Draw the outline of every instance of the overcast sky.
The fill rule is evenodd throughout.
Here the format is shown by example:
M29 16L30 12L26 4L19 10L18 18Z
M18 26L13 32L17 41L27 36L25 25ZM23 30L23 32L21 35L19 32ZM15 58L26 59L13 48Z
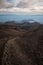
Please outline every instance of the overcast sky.
M43 0L0 0L0 12L35 12L33 11L38 12L43 12Z

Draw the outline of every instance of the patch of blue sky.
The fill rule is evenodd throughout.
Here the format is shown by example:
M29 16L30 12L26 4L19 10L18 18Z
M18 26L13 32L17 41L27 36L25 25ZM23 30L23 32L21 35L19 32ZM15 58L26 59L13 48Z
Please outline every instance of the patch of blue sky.
M6 0L11 3L12 3L12 0Z

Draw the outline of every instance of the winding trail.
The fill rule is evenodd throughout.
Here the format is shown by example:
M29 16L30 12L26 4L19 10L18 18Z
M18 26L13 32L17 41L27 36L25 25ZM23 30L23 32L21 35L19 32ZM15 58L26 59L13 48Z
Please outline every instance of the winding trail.
M17 61L16 63L18 62L19 63L20 61L21 64L19 65L30 65L27 63L29 62L28 57L27 55L21 52L21 47L20 49L19 44L17 44L15 40L18 38L19 40L19 37L12 39L7 42L5 46L4 53L3 54L2 65L14 65L15 63L15 57ZM18 65L20 64L16 64L17 65Z

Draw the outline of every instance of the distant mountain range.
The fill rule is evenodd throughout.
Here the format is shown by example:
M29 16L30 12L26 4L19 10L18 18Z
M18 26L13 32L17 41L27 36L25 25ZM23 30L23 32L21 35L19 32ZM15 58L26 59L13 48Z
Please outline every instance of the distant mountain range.
M27 24L37 22L39 24L38 22L32 19L27 19L29 20L23 20L19 22L17 21L6 21L5 24L12 24L10 25L15 24L19 24L17 23L22 24L27 23L25 24L29 23Z
M9 26L14 28L14 27L27 30L33 30L38 28L41 24L31 19L27 20L22 20L21 23L19 23L15 21L8 21L3 24L5 25L9 25ZM30 24L30 22L31 22L31 23Z

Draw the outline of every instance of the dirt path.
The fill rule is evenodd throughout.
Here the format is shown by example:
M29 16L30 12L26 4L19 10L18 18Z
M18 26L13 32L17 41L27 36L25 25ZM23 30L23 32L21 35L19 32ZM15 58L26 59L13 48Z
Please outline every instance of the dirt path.
M28 57L26 56L26 54L24 54L21 52L21 50L18 44L16 43L16 41L15 41L17 38L15 38L8 41L5 46L5 49L4 49L4 54L3 54L2 65L14 65L14 63L16 62L16 65L19 65L19 64L17 64L17 62L19 63L20 62L22 65L28 65L29 60L28 60ZM17 60L17 62L15 60ZM16 58L16 59L15 59Z

